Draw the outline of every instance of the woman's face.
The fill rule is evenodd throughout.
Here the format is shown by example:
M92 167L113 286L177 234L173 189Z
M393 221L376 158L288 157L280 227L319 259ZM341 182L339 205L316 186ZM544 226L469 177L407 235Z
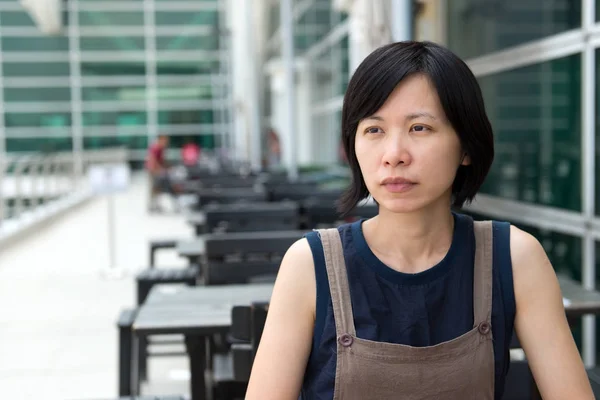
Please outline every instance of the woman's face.
M381 207L393 212L403 213L416 211L441 201L447 204L450 200L452 184L459 166L470 164L469 157L463 154L458 136L447 119L438 98L437 92L425 75L413 75L403 80L391 94L382 107L371 116L359 122L355 139L355 150L363 178L370 193Z

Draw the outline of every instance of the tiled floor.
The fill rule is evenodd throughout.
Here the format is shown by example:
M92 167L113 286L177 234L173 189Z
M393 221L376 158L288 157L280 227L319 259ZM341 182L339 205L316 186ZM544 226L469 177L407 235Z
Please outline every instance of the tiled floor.
M164 237L189 237L193 233L181 216L171 215L151 216L147 214L145 205L147 190L145 179L136 177L130 190L115 197L117 267L127 272L123 279L109 279L102 273L109 265L106 198L96 198L63 216L0 253L0 398L13 399L59 400L80 399L109 399L117 397L117 333L115 322L120 309L134 304L134 287L133 272L148 263L148 239ZM184 357L152 359L149 366L150 382L142 388L147 394L188 394L187 361ZM183 265L184 261L173 252L158 253L158 265Z

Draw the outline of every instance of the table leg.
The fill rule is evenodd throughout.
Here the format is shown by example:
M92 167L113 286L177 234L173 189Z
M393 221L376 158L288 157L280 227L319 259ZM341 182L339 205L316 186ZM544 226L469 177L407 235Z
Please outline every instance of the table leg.
M205 400L207 397L207 391L205 379L206 363L206 349L205 336L186 335L185 340L188 354L190 361L190 371L191 375L190 379L191 389L191 400Z
M131 364L130 387L130 391L132 396L139 396L141 391L139 373L139 359L140 341L140 337L134 334L132 338Z

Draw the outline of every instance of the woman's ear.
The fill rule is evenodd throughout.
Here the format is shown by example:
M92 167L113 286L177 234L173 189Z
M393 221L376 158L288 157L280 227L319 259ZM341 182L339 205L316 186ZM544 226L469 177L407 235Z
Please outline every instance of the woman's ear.
M467 153L463 153L461 160L461 161L460 165L465 166L469 165L471 164L471 160L469 155Z

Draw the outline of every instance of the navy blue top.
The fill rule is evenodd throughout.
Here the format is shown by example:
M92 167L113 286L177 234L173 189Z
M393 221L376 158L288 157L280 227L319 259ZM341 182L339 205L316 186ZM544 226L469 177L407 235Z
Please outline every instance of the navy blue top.
M475 240L472 217L460 214L454 214L455 223L452 244L444 259L428 270L415 274L402 273L388 267L377 258L368 246L362 231L362 220L339 227L347 270L355 325L357 337L374 341L394 343L419 347L435 345L459 337L473 328L473 291ZM333 399L336 368L336 335L333 309L321 240L316 231L306 235L312 251L315 267L317 291L315 325L312 350L306 369L302 390L302 399ZM493 284L492 329L494 340L495 374L495 399L501 399L504 391L504 384L510 361L509 352L516 309L513 288L512 267L510 255L510 223L493 221Z

